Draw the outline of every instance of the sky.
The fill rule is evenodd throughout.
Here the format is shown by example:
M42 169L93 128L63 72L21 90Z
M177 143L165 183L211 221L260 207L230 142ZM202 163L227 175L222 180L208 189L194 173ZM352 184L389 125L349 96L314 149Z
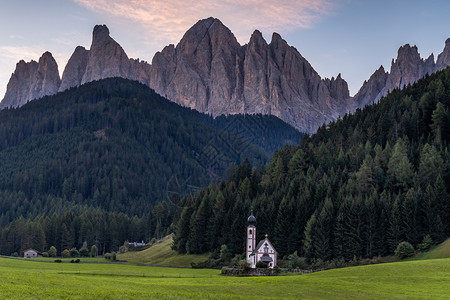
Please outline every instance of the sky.
M5 93L7 84L17 62L22 59L26 61L37 60L46 51L50 51L57 61L61 76L67 62L77 45L90 48L92 29L97 24L107 24L112 37L123 47L128 56L150 62L155 53L168 44L177 44L187 30L199 20L212 16L218 18L234 33L241 45L246 44L255 28L262 31L264 37L269 43L273 32L277 32L306 58L322 78L336 77L340 73L348 83L351 95L355 94L372 73L382 65L390 71L391 59L396 58L398 48L405 44L416 45L423 59L434 53L436 57L443 50L446 39L450 37L450 0L430 0L426 1L408 0L231 0L220 1L200 0L16 0L0 0L0 100Z

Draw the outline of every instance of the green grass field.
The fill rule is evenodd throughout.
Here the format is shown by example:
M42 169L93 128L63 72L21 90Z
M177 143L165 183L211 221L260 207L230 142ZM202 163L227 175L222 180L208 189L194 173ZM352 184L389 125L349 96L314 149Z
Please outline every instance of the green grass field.
M429 251L422 254L417 257L416 259L429 259L446 258L450 258L450 239L448 239L436 247L435 247Z
M198 263L207 260L209 254L199 255L180 255L175 251L171 249L172 241L172 236L167 236L167 237L158 242L149 248L145 250L136 252L128 252L117 256L117 260L126 261L133 264L148 264L153 265L172 266L176 266L191 267L191 262Z
M219 275L219 270L207 270L136 266L128 264L106 264L84 263L79 264L39 262L31 260L23 260L0 258L0 298L5 299L55 298L100 299L162 298L167 299L247 299L251 298L270 299L282 298L299 299L303 298L318 299L444 299L450 298L450 259L440 259L402 262L329 270L306 275L267 277L227 277Z

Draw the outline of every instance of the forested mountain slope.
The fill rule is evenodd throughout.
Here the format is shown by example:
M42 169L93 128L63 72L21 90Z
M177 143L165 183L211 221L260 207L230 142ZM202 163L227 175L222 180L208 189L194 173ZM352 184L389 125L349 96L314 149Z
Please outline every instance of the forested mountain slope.
M313 136L303 138L299 146L288 146L276 153L266 169L253 168L246 162L230 173L229 177L217 185L212 185L202 190L187 202L176 225L175 247L179 252L199 253L218 250L223 243L234 253L244 252L246 221L252 206L257 220L258 241L267 233L281 257L294 252L311 260L351 259L391 254L401 241L408 241L416 247L428 233L436 244L450 235L450 155L448 147L450 139L450 69L448 68L401 90L394 90L377 104L367 107L319 129Z
M31 248L43 251L54 245L59 251L73 247L80 248L85 240L89 246L96 244L101 252L116 250L126 240L138 241L161 237L166 233L178 206L185 196L208 184L222 178L231 164L239 164L247 158L255 165L265 164L274 152L286 143L298 144L302 134L273 116L247 115L213 118L164 99L146 86L126 79L113 78L94 82L30 103L18 109L7 109L0 112L0 227L0 254L9 254Z

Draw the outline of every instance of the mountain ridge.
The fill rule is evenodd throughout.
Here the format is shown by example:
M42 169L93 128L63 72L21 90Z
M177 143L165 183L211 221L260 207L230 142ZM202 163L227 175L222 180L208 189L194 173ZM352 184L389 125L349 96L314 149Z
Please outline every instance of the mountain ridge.
M314 133L320 126L365 106L376 102L391 90L402 87L438 70L450 65L450 39L447 39L443 52L439 54L435 63L433 54L425 60L420 57L417 47L407 44L399 48L397 59L392 61L390 73L380 68L365 82L354 97L350 97L347 83L340 74L334 78L322 78L296 48L292 47L277 33L273 33L271 41L267 43L258 29L254 31L247 44L240 45L232 32L218 19L210 17L199 21L188 30L177 45L168 45L154 55L151 63L128 58L126 52L110 35L106 25L98 25L94 27L91 48L88 50L78 45L66 66L61 79L57 76L50 76L53 85L59 85L57 91L61 91L94 80L116 76L141 82L152 88L161 95L176 103L214 116L234 114L252 114L257 113L275 115L304 133ZM0 107L16 107L41 96L56 93L40 83L37 76L19 76L29 69L37 68L35 63L23 63L17 65L8 85L7 92ZM43 70L45 74L55 74L55 68L48 70Z

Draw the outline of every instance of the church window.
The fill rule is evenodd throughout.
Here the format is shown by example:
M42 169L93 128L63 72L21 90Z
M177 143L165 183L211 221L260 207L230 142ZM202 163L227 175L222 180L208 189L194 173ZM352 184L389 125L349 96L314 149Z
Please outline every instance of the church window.
M250 228L249 233L250 234L252 234L252 230Z
M268 253L268 249L269 251L268 247L264 247L264 253Z

